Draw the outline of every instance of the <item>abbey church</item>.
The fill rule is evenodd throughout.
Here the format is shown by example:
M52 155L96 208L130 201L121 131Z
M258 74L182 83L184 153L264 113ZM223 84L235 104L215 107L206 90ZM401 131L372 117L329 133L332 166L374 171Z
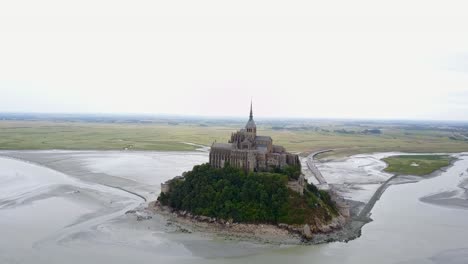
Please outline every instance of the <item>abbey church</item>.
M261 136L257 135L257 128L253 118L252 105L251 103L250 112L250 116L245 128L233 133L228 143L213 143L210 150L209 161L212 167L221 168L227 163L235 167L244 169L247 171L271 171L277 168L283 168L286 166L300 166L299 156L285 151L284 147L273 144L272 138L268 136Z

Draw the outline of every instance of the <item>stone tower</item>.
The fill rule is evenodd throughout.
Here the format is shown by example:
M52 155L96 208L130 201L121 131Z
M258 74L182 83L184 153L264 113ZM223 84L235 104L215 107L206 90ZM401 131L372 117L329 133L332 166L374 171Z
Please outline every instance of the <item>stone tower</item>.
M256 134L257 130L256 125L253 119L253 111L252 106L252 102L251 100L250 112L249 119L247 123L245 128L247 133L251 135L254 139L256 136Z
M273 144L272 137L257 135L257 129L256 124L253 118L253 109L251 101L249 120L244 128L231 134L231 137L228 143L220 143L214 142L211 147L209 158L210 165L216 168L223 168L228 163L233 167L245 169L247 171L273 171L277 168L283 168L286 166L300 166L300 161L298 155L292 154L286 151L284 147Z

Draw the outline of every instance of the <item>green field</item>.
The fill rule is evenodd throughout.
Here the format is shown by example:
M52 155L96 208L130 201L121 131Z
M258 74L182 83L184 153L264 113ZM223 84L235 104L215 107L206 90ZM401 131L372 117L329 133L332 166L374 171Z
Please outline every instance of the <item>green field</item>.
M448 166L452 160L451 156L445 155L403 155L399 156L394 156L383 159L388 165L385 171L397 174L410 175L414 175L421 176L430 174L435 171L444 167Z
M244 122L206 122L202 121L133 123L76 122L31 121L0 121L0 149L59 149L82 150L86 149L101 150L120 150L124 149L177 151L194 149L196 148L183 142L187 142L204 145L211 145L214 141L221 142L226 142L232 133L244 125ZM324 154L322 158L326 156L342 156L361 153L388 151L417 152L457 152L468 151L468 141L463 138L465 131L458 128L453 130L432 125L407 125L380 123L363 124L359 123L346 124L341 122L321 121L308 122L302 121L282 121L268 122L257 121L258 127L258 134L271 136L276 144L285 146L289 151L305 153L325 149L334 149L334 151ZM377 134L362 132L375 127L379 128L381 132Z

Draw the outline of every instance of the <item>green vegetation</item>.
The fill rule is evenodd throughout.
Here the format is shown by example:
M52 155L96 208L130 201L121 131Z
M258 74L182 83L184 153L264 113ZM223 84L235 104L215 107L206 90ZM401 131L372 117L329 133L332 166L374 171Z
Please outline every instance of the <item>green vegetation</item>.
M389 165L385 170L385 171L398 174L412 175L416 175L420 176L429 174L441 168L448 166L452 160L451 156L443 155L402 155L400 156L394 156L382 159Z
M288 165L283 168L276 168L274 169L274 173L283 174L288 176L289 180L298 180L302 172L301 169L301 165L291 166L292 165Z
M179 121L176 123L165 120L157 122L141 123L72 122L32 121L0 121L0 149L69 149L120 150L124 149L178 151L194 150L196 147L182 143L187 142L210 146L215 141L226 142L232 132L244 126L246 122L234 121ZM454 140L454 135L460 135L467 132L468 128L459 127L450 129L445 126L427 125L389 124L384 122L380 123L349 123L326 121L258 121L258 134L272 136L275 144L282 145L289 151L296 152L310 152L325 149L334 149L334 151L319 155L318 159L330 156L344 156L361 153L392 151L411 152L457 152L468 151L468 140ZM367 132L378 127L380 134ZM344 130L350 133L335 132Z
M161 194L158 199L163 205L167 205L180 211L188 211L195 215L200 215L239 222L250 223L257 223L316 224L316 221L329 221L338 213L327 192L317 190L315 186L309 185L303 196L287 188L288 175L274 173L245 173L241 170L228 166L222 169L216 169L207 164L194 166L192 171L186 172L184 180L176 180L171 183L171 191L167 194Z

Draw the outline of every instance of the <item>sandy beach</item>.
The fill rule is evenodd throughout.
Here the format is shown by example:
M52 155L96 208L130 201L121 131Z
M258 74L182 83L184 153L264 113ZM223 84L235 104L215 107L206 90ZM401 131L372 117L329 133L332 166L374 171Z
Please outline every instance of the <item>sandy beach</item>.
M458 263L466 257L468 245L465 234L468 214L466 196L468 155L457 154L458 161L439 176L420 181L413 177L398 177L379 198L371 212L372 221L364 226L360 237L347 243L333 243L315 246L267 244L208 233L195 229L190 229L161 215L152 213L144 209L159 193L160 183L190 169L194 165L207 161L207 154L203 152L128 152L106 151L1 151L0 156L0 230L2 234L0 241L0 263L82 263L84 258L87 263L113 262L118 263L162 261L166 263L219 263L220 259L225 263L251 262L260 263L277 263L287 259L294 259L297 263L326 260L331 263L354 263L357 258L363 263L397 263L410 259L418 260L410 263L432 263L427 261L438 260L434 263ZM343 195L356 201L361 210L378 187L393 175L382 172L385 164L379 159L397 152L353 156L347 159L323 162L318 165L327 181L339 187ZM393 251L387 246L407 234L412 234L409 239L395 249L406 254L392 259L385 257ZM413 233L426 230L430 224L432 233L417 236ZM410 244L421 243L423 238L424 248L414 249ZM381 246L375 248L376 238Z

